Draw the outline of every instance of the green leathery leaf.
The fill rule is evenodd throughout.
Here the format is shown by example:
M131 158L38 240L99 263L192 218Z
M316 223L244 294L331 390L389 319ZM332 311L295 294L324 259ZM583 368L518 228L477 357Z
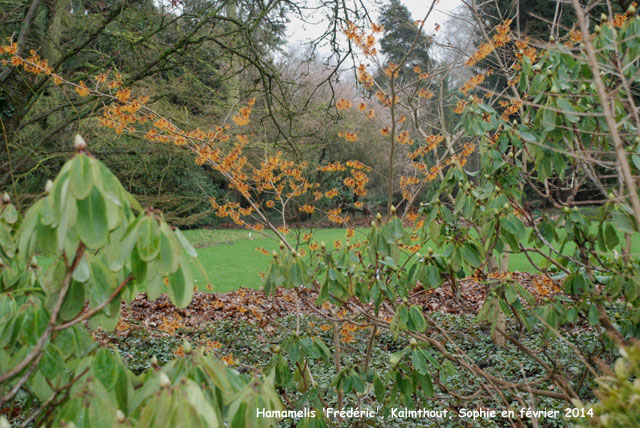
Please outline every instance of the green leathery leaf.
M441 225L434 221L429 223L429 235L433 242L437 245L441 244L440 243L441 229Z
M167 291L167 288L165 284L165 277L159 276L161 275L156 275L155 277L147 281L146 286L146 290L149 300L156 300L159 296Z
M11 231L7 225L0 223L0 245L8 257L13 257L15 252L15 247L13 239L11 235Z
M178 254L178 250L175 243L165 229L169 229L165 222L161 225L160 246L160 250L156 265L157 271L162 275L166 276L176 271L179 265Z
M57 241L58 237L55 229L47 225L39 224L36 228L36 233L37 243L38 249L41 255L47 256L51 256L55 254L57 249Z
M392 231L391 233L394 240L396 240L402 237L404 232L403 231L403 227L402 222L398 217L394 216L391 222L391 227Z
M507 303L512 304L516 301L517 297L517 295L515 289L510 285L506 285L505 290L505 298L507 302Z
M400 362L404 355L404 351L402 350L400 350L390 355L390 363L393 367L394 366Z
M174 232L178 240L187 254L192 257L197 257L197 253L196 251L184 235L179 229L175 229Z
M569 122L573 123L577 123L580 121L580 117L575 114L576 112L575 108L563 97L558 97L556 100L556 104L557 108L563 111L565 117Z
M588 320L590 324L594 326L598 324L599 319L598 314L598 310L595 304L591 304L588 313Z
M72 166L70 172L70 189L75 198L79 200L84 199L88 196L92 189L95 181L94 174L94 166L95 160L90 158L84 154L78 154L71 160Z
M49 344L46 348L39 366L40 373L48 379L51 380L57 376L65 370L64 361L63 355L57 346L53 344Z
M16 208L12 205L7 205L3 211L3 216L5 221L9 224L14 224L18 219L18 214Z
M88 262L86 257L82 257L72 275L73 280L82 283L86 282L90 278L91 274Z
M604 228L604 238L606 245L609 249L613 249L619 243L619 239L616 230L612 224L607 222Z
M179 270L169 276L168 295L173 304L180 308L188 306L191 301L193 294L193 281L190 270L186 261L181 257Z
M419 349L413 349L411 356L414 370L420 374L423 375L427 373L427 364L423 354Z
M618 229L624 232L633 233L638 231L637 226L635 220L631 215L624 213L619 212L615 212L611 214L612 218L612 221Z
M96 353L92 370L93 375L101 382L108 391L112 390L115 386L117 379L118 370L116 358L110 350L106 348L100 348Z
M81 312L84 307L85 301L85 284L76 281L72 281L60 311L60 318L64 321L68 321L76 317Z
M546 108L543 109L543 129L546 131L553 131L556 127L556 112L551 109L551 102L549 102Z
M77 221L76 225L79 236L82 241L88 248L97 249L106 243L108 232L108 223L106 215L106 205L103 197L99 190L94 187L86 198L77 201Z
M509 214L508 216L504 218L501 224L503 228L518 238L523 239L526 233L526 230L521 220L513 214Z
M427 397L431 397L434 395L434 391L432 381L430 375L427 373L420 374L418 378L418 382L423 391Z
M412 306L410 309L410 317L416 330L417 331L421 332L425 331L426 327L426 323L423 315L421 309L417 306Z
M119 271L130 257L132 257L132 252L134 249L137 237L137 231L142 218L141 216L131 223L127 227L123 224L109 236L109 243L106 249L106 260L108 263L110 269L114 271Z
M386 390L385 386L381 378L377 375L374 378L374 390L375 396L378 401L382 401L384 398Z
M437 268L433 265L426 265L424 271L424 277L423 286L434 288L439 286L441 281L441 277L439 272Z
M147 273L147 263L140 259L137 248L135 246L131 254L130 262L131 266L131 270L134 275L134 281L139 284L142 284L145 280Z
M117 281L114 275L102 262L94 258L90 261L91 277L87 284L88 297L91 307L94 308L106 301L117 287ZM102 310L109 316L112 316L109 305Z
M461 254L467 264L474 267L480 266L482 262L480 258L479 252L475 246L467 243L461 248Z
M146 215L141 221L138 231L138 239L136 245L141 260L148 262L152 261L160 253L160 240L161 236L157 221L152 216Z

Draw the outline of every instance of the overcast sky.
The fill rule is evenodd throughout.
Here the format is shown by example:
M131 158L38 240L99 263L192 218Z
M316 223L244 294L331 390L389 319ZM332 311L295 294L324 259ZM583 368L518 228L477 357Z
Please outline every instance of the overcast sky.
M303 22L293 17L287 31L288 38L290 45L300 45L307 41L312 40L322 35L326 31L327 23L322 16L314 17L312 16L308 18L308 23ZM459 0L440 0L429 17L424 27L426 34L434 34L434 29L436 24L443 24L448 18L448 14L463 3ZM431 4L431 0L401 0L407 7L411 13L414 20L422 19L428 11ZM378 16L379 6L370 0L363 0L373 20L379 23Z

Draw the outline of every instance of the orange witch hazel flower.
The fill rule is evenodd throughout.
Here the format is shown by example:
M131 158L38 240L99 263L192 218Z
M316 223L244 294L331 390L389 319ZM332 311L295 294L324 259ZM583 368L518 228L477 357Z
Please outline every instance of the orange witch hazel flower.
M454 110L455 113L458 114L462 114L468 103L466 100L465 100L459 99L461 100L458 100L457 104Z
M246 126L249 122L249 116L251 112L252 107L255 103L256 99L252 98L247 102L247 106L241 108L237 115L233 115L232 119L236 125L241 126Z
M338 132L338 137L343 138L348 142L356 142L358 139L358 137L356 133L350 132Z
M220 358L225 364L229 366L233 366L238 364L238 362L234 359L233 354L227 354L229 355L225 355Z
M336 106L339 109L347 109L351 108L351 103L350 101L343 98L341 98L337 101Z
M79 96L80 95L81 97L85 97L89 95L90 94L90 90L87 88L86 84L82 81L80 81L78 86L75 89Z
M375 33L381 32L385 29L384 28L382 25L378 25L374 23L371 24L372 28L372 31Z
M510 27L512 20L509 19L495 27L495 33L490 42L483 43L478 48L469 58L464 64L468 66L472 66L484 59L497 48L504 46L511 40L510 31Z

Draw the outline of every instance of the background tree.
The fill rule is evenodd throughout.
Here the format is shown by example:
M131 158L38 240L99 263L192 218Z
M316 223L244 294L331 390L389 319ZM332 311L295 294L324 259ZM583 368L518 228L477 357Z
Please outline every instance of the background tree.
M431 58L429 52L432 42L431 38L422 31L419 23L411 14L407 7L398 0L391 0L380 10L380 24L384 27L380 43L381 51L385 58L386 63L400 64L404 60L403 66L399 71L399 80L406 80L410 74L410 70L417 66L427 69L431 64Z

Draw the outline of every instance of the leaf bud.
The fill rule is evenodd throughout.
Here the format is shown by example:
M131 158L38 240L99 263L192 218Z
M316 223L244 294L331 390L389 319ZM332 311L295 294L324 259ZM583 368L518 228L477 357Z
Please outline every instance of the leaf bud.
M192 350L192 346L190 342L186 340L184 340L183 343L183 350L186 355L190 354Z
M283 241L280 241L280 242L279 246L281 250L284 250L285 249L285 245Z
M78 134L76 134L74 138L74 143L73 145L75 150L79 152L87 149L87 144L86 142L82 136Z
M296 250L292 250L291 254L294 259L298 257L298 254Z
M153 355L150 360L150 364L153 366L157 366L159 362L158 361L157 357L154 355Z
M51 191L53 187L53 182L49 179L48 179L45 185L45 193L49 194Z
M273 249L272 254L272 255L275 260L278 256L278 253L274 250Z
M635 14L636 12L636 8L633 3L632 3L627 10L627 13L631 15Z
M600 25L596 25L594 28L594 32L595 34L599 34L601 33L601 29Z
M8 421L6 417L4 416L0 416L0 428L11 428L11 426Z
M370 225L372 228L376 227L376 225L375 221L372 220L370 224Z
M429 246L427 251L430 257L431 256L434 254L434 250L430 247Z
M124 423L125 419L125 416L123 412L119 409L116 412L116 421L119 423Z
M382 220L382 215L378 212L376 216L376 218L378 221Z
M410 346L412 347L416 347L418 343L416 339L412 337L410 340Z
M601 22L604 23L608 21L608 16L604 13L602 13L600 17Z
M504 209L507 210L511 207L510 206L508 202L505 202L505 204L503 206Z
M390 210L391 214L395 214L396 212L396 207L393 205L391 205Z
M323 251L326 250L326 244L323 240L320 245L322 251L323 249Z
M555 36L551 35L549 39L550 43L555 43L556 39L555 40Z
M163 372L161 372L159 376L159 383L162 388L166 388L170 387L171 383L171 382L168 376Z

